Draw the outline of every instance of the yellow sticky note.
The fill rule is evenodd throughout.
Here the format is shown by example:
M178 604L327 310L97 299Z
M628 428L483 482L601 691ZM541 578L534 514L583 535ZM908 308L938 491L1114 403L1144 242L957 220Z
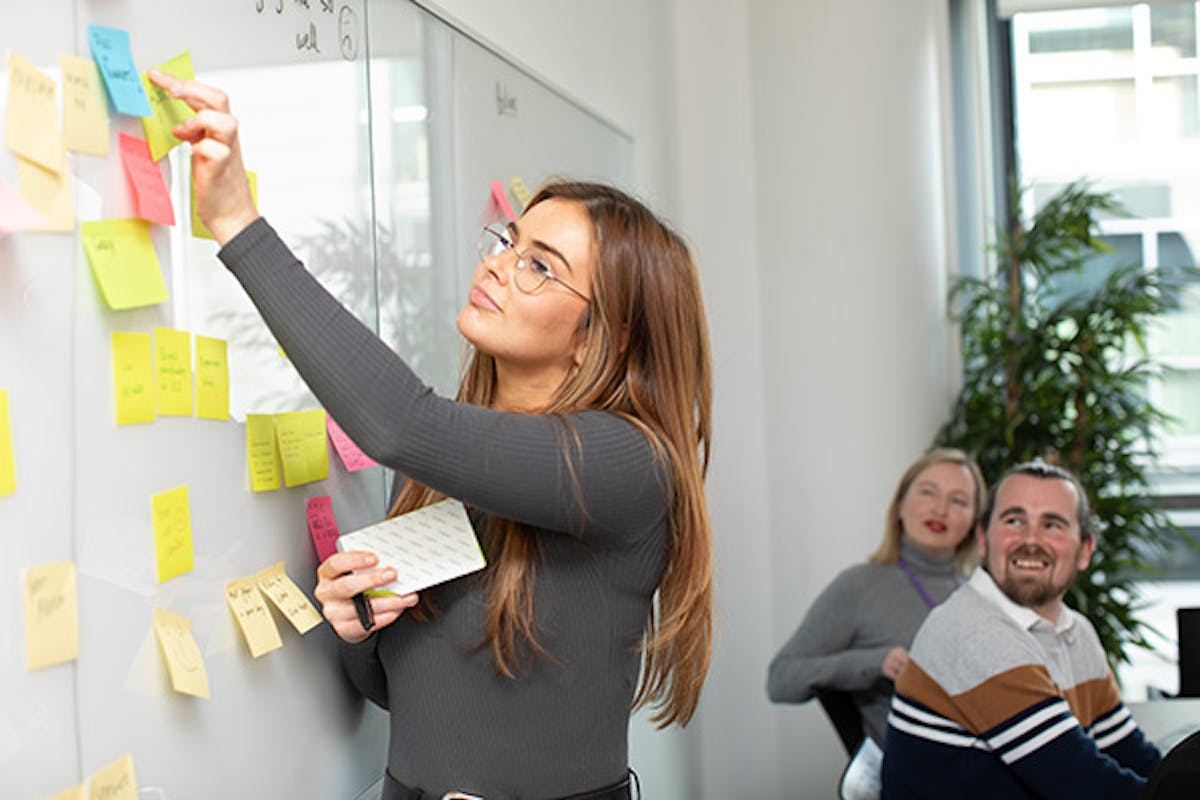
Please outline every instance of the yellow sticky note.
M151 334L144 333L112 332L110 336L112 352L113 381L116 424L121 425L154 422L156 407Z
M138 800L138 791L132 756L127 754L93 774L89 783L89 797L93 800Z
M200 651L190 630L190 621L186 618L156 607L153 613L153 624L156 636L167 665L172 687L177 692L205 698L211 697L206 671Z
M171 132L173 127L191 117L195 113L187 103L171 97L166 91L149 81L144 72L141 79L153 112L151 116L141 118L143 129L152 160L157 162L172 149L181 143ZM189 51L185 52L158 66L158 70L184 80L194 80L194 73Z
M532 198L532 194L520 176L512 176L510 180L510 189L521 208L516 211L520 214Z
M275 415L275 426L285 485L291 487L328 478L329 465L325 415L324 409L304 411L283 413Z
M60 64L62 71L63 101L63 144L67 150L103 156L109 154L109 120L106 97L98 67L94 61L67 54L60 54Z
M24 608L26 641L27 669L34 670L72 660L78 657L78 612L76 572L73 562L59 562L28 568L24 583Z
M153 495L151 499L156 559L157 581L161 583L191 570L194 564L189 498L187 485Z
M155 365L158 414L163 415L188 416L193 415L193 385L191 365L191 333L156 326L154 334Z
M140 219L114 219L82 223L80 228L84 246L92 270L106 304L113 310L122 310L158 304L169 299L164 278L150 234L150 222Z
M280 488L280 470L276 440L274 414L246 414L246 425L247 459L250 472L252 490L256 492L274 490Z
M9 87L6 111L6 143L13 152L54 172L60 172L64 169L62 142L59 126L56 83L37 69L33 63L12 51L9 58Z
M282 561L258 573L257 578L258 587L287 618L299 633L304 634L322 622L322 617L304 594L286 573L284 563Z
M45 799L47 800L87 800L86 791L84 785L78 785Z
M219 420L229 420L229 378L226 341L197 334L195 338L196 342L195 362L196 398L196 415L201 418Z
M12 441L8 389L0 389L0 496L8 495L15 492L17 484L14 451Z
M257 585L256 575L229 582L226 588L227 603L237 622L250 649L252 657L257 658L264 653L277 649L282 646L279 634L269 610Z
M195 185L193 180L191 191L191 207L192 233L194 237L198 238L215 239L211 232L199 217L197 207ZM256 206L258 201L256 172L247 171L246 173L252 195L253 200Z
M74 206L68 172L64 170L58 173L51 172L31 162L17 158L17 169L19 190L23 199L47 218L49 224L43 227L31 227L26 230L53 232L73 232L75 221Z

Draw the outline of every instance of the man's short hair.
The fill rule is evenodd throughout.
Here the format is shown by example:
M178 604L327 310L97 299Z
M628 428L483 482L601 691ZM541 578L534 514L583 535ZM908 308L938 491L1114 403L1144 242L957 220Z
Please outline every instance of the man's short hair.
M981 518L985 527L989 527L999 489L1006 479L1014 475L1027 475L1041 479L1057 479L1065 481L1074 487L1078 498L1077 514L1082 541L1093 537L1094 533L1087 494L1078 478L1070 471L1060 466L1049 464L1039 459L1011 467L993 484Z

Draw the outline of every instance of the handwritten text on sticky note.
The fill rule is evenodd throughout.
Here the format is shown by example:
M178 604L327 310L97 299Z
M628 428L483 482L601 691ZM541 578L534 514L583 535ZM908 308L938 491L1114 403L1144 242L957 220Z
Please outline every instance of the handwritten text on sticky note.
M79 656L77 581L74 562L58 562L29 568L25 574L24 591L27 669L33 670L72 660Z
M123 425L154 422L156 404L151 335L147 333L127 332L111 332L110 337L111 342L114 400L116 424Z
M192 570L194 563L188 486L181 486L152 496L152 507L157 579L160 583Z
M251 653L252 657L257 658L264 653L280 648L282 644L277 628L257 583L257 576L251 576L230 582L226 587L226 595L227 603L241 630Z
M257 576L258 586L262 592L291 623L299 633L303 634L322 622L322 618L305 595L286 573L284 567L284 562L281 561L262 571Z
M197 334L195 338L195 347L196 415L203 419L229 420L229 376L226 341Z
M191 416L193 412L193 389L191 365L191 336L189 332L160 327L156 327L154 333L155 367L158 411L160 415Z
M153 614L153 623L155 634L167 665L172 687L177 692L205 698L210 697L210 690L204 663L198 646L191 632L190 621L184 617L156 607Z
M94 25L88 25L88 37L92 54L100 70L109 96L118 112L137 117L150 116L152 110L136 69L130 48L129 36L126 31Z
M113 310L122 310L158 304L168 299L166 285L150 233L149 222L139 219L114 219L81 223L80 228L84 246L92 270L106 304Z

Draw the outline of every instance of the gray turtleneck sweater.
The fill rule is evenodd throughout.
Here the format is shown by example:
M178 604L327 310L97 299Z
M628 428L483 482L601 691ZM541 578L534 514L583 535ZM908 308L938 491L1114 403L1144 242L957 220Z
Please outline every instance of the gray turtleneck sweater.
M882 660L894 646L909 647L920 625L931 610L913 583L898 565L866 563L846 568L816 599L797 630L773 659L768 673L768 693L771 701L798 703L810 700L823 688L850 692L863 717L866 734L883 747L893 683L882 675ZM953 559L934 559L907 542L902 542L901 555L932 599L940 605L960 583Z

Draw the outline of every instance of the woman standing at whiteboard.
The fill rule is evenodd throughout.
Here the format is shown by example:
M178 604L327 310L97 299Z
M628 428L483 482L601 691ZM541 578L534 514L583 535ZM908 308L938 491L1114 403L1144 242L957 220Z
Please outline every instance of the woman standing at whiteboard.
M376 337L320 286L257 213L244 174L234 118L221 91L152 72L152 79L199 112L174 133L191 144L199 214L223 247L219 257L237 277L316 396L369 455L407 477L392 512L410 511L448 495L464 501L489 561L486 571L426 590L420 614L416 595L371 599L377 628L364 630L350 598L393 577L385 572L351 572L372 565L365 552L336 553L319 567L316 593L330 624L344 641L344 662L361 693L392 712L385 800L466 795L487 798L629 798L627 735L630 709L650 705L659 724L686 724L694 712L711 653L711 536L703 488L710 437L710 368L706 325L694 262L682 241L641 204L608 186L565 182L544 186L515 224L482 232L479 265L456 325L473 349L456 401L437 397Z

